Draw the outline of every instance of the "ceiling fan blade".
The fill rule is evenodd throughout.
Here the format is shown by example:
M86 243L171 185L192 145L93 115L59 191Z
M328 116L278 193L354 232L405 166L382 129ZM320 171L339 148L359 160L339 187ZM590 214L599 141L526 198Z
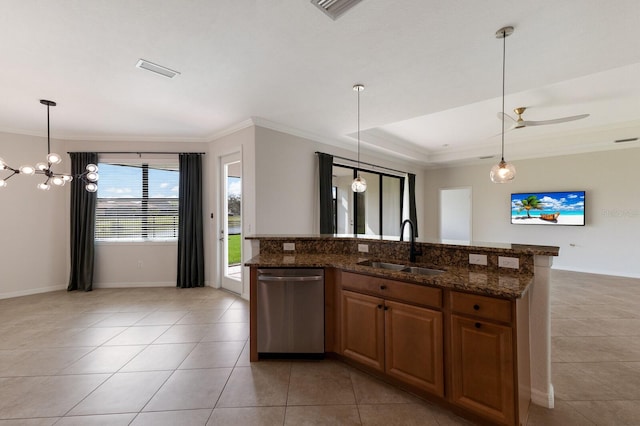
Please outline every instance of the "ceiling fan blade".
M505 113L499 112L498 111L497 116L499 120L504 120L506 125L510 125L509 126L516 123L516 120L507 114Z
M524 121L524 127L531 126L535 126L555 124L579 120L587 117L591 114L582 114L580 115L572 116L555 119L538 121Z

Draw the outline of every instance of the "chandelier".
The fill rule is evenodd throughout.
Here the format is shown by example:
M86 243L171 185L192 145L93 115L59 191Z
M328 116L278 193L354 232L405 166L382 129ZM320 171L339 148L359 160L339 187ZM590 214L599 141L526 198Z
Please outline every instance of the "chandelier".
M46 105L47 109L47 153L46 162L39 162L35 166L27 165L23 165L18 168L14 168L10 166L0 157L0 170L6 170L11 173L5 178L0 178L0 188L7 187L7 180L14 176L19 174L30 175L42 175L46 177L45 181L37 184L37 188L41 190L46 191L50 189L52 185L57 186L63 186L74 179L71 174L54 172L53 166L61 163L62 159L60 155L51 152L50 143L50 121L49 110L51 106L56 106L56 102L48 100L40 100L41 104ZM86 191L91 192L96 192L98 187L97 182L99 178L98 171L98 166L94 164L88 164L84 172L74 176L84 182Z

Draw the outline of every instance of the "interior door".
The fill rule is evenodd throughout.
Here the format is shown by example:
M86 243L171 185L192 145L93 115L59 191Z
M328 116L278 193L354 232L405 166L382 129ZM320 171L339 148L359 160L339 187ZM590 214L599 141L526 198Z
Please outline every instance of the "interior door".
M221 228L219 237L220 243L221 287L238 294L242 294L242 171L241 157L240 152L221 157L221 186L220 190L221 200L220 204L221 208L220 217Z
M472 191L471 187L460 187L462 188L440 189L440 239L445 240L468 241L472 241Z

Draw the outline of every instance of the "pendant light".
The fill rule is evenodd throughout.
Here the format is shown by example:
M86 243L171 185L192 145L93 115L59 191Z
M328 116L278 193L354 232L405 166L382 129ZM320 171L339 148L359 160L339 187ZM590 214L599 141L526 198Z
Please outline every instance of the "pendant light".
M358 162L357 171L357 177L353 181L351 186L353 191L359 193L366 192L367 184L365 179L361 177L360 172L360 92L364 90L364 85L360 84L353 85L353 90L357 92L357 164Z
M504 138L505 128L504 120L505 86L506 39L506 38L514 32L514 28L510 26L501 29L496 32L496 38L503 39L503 50L502 73L502 116L501 147L501 160L498 164L493 166L490 173L490 178L493 183L506 183L512 181L515 177L516 171L513 164L505 162L504 157Z
M6 170L12 173L8 176L0 179L0 188L6 187L8 179L18 174L29 175L44 175L46 180L36 185L37 188L44 191L48 191L52 185L59 186L63 186L67 183L73 180L74 176L66 173L57 173L53 171L53 165L61 163L62 159L60 155L51 152L50 133L50 117L49 110L51 106L56 106L56 102L44 99L39 102L47 107L47 153L46 162L39 162L35 166L25 165L21 166L17 169L10 167L4 160L0 158L0 170ZM85 171L75 177L84 182L86 191L93 192L97 192L98 170L98 166L94 164L88 164Z

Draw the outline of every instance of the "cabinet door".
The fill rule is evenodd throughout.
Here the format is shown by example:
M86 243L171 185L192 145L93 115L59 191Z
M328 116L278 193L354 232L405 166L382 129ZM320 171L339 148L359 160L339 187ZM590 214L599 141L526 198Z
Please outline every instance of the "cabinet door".
M384 367L384 303L382 299L348 291L342 290L342 304L341 333L342 351L343 355L368 366L383 371Z
M443 351L443 336L442 313L440 312L396 302L385 301L385 340L386 354L385 361L387 374L414 386L440 396L444 396Z
M499 424L514 424L514 363L511 328L484 321L452 315L451 328L451 339L452 359L451 370L452 376L451 397L453 403L469 409Z

